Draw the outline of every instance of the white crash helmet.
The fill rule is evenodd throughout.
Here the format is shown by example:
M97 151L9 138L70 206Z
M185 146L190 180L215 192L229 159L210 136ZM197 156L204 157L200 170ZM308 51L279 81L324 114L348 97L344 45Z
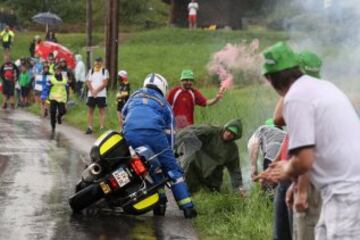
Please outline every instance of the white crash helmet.
M164 77L159 74L153 73L150 74L146 76L148 77L145 78L143 86L146 87L149 85L152 86L150 85L154 86L160 90L163 95L163 96L167 96L166 95L168 89L168 85L167 81Z
M128 78L128 74L127 71L123 70L121 70L118 72L118 76L122 78Z

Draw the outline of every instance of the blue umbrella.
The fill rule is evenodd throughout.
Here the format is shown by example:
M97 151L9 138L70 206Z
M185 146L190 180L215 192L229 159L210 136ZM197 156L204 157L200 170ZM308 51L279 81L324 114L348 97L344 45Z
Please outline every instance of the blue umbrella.
M32 20L37 23L47 25L54 25L63 23L62 19L57 15L53 13L49 12L42 12L44 13L39 13L32 17Z

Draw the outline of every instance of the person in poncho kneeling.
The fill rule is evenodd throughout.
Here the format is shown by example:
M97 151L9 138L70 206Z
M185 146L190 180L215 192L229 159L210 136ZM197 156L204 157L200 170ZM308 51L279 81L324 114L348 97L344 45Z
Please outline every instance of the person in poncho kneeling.
M183 129L176 134L176 152L179 156L178 159L185 172L185 178L191 192L195 192L202 188L206 188L212 191L220 191L223 180L223 171L225 167L229 172L233 189L243 193L242 178L238 147L235 140L240 139L242 135L242 124L240 119L234 119L223 126L205 125L195 125L189 126Z

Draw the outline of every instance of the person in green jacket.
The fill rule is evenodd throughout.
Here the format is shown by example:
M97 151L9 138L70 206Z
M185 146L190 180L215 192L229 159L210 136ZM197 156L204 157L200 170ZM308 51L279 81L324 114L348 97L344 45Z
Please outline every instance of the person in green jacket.
M21 68L21 72L19 76L19 83L21 90L21 96L20 100L21 102L21 106L27 106L29 103L28 97L31 89L31 80L29 72L26 65L21 65L20 70Z
M65 105L67 101L67 89L66 91L67 83L67 78L63 76L60 65L56 65L58 66L55 66L55 73L50 80L49 101L50 99L50 114L51 118L50 119L51 123L52 131L55 131L56 123L56 119L59 125L62 123L62 118L66 111Z
M223 126L205 125L195 125L189 126L179 131L176 135L175 148L179 157L178 159L185 172L185 179L191 192L196 192L202 188L206 188L212 191L220 191L223 180L223 169L226 167L230 175L233 189L238 191L244 194L238 147L235 140L240 139L242 135L242 124L240 119L234 119Z

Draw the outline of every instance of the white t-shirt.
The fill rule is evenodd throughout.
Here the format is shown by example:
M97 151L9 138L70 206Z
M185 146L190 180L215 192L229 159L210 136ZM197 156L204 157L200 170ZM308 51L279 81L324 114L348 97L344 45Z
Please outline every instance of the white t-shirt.
M197 15L197 10L198 12L199 7L198 3L194 2L190 2L188 5L189 15Z
M34 90L38 91L42 91L43 87L42 86L43 75L39 74L36 74L34 78L35 83L34 84Z
M284 113L284 117L288 127L289 139L289 150L307 146L315 146L315 158L313 166L310 172L311 182L318 188L328 187L336 186L334 191L339 192L345 191L355 182L360 183L360 120L348 98L333 84L327 81L316 79L306 75L296 81L290 88L285 97Z
M92 74L92 69L90 69L88 73L87 79L90 83L93 89L95 89L101 86L102 85L104 80L109 78L109 75L108 70L104 69L104 72L101 68L99 71L95 71L95 69ZM106 97L106 86L104 89L100 91L97 95L97 97ZM89 92L88 90L88 97L92 97L90 90Z

